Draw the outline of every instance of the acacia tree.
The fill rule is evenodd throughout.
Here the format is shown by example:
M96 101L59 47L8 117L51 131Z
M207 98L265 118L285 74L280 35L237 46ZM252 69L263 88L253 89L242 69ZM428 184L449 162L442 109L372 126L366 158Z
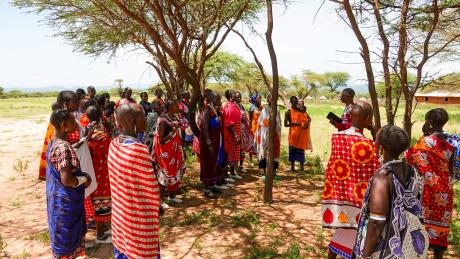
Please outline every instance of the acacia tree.
M323 85L332 93L338 93L338 89L342 87L346 86L350 78L349 74L345 72L328 72L323 75L324 76L324 80Z
M295 91L295 94L302 100L309 96L314 95L316 95L321 86L324 82L324 76L320 74L314 72L310 70L305 70L301 75L297 76L297 75L292 77L291 79L291 83Z
M460 5L458 1L446 0L423 0L419 1L403 0L329 0L339 5L338 13L353 31L361 46L361 55L365 65L371 99L374 107L378 107L378 101L375 86L375 74L382 75L385 88L385 103L387 122L395 125L395 117L398 109L400 94L404 97L404 109L403 122L404 128L410 137L413 123L412 116L414 109L414 96L419 89L433 82L435 75L426 72L426 64L447 60L446 57L458 57L458 50L460 35ZM377 128L380 126L379 109L374 109ZM393 87L396 84L401 90L395 97ZM411 82L410 74L415 74L415 79ZM380 63L381 68L376 68L375 63ZM372 41L373 48L370 47Z
M197 103L201 100L201 95L205 87L205 81L204 66L207 60L215 54L235 25L239 22L246 22L254 20L262 5L258 1L244 0L218 0L200 1L178 0L119 0L101 1L93 0L83 1L61 0L50 1L46 0L13 0L14 5L23 8L31 8L34 12L45 14L45 21L58 30L57 35L62 36L74 46L76 51L91 55L98 56L108 54L112 57L122 48L140 49L150 54L151 60L147 61L157 72L167 91L178 92L186 86L190 85L192 92L190 115L194 114ZM190 120L197 135L195 120Z

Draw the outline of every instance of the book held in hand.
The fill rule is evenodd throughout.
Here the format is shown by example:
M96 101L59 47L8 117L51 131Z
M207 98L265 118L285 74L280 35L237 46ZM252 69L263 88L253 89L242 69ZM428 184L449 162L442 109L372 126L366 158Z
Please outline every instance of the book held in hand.
M339 123L342 123L342 119L335 114L331 112L329 112L327 116L327 120L328 119L335 121Z

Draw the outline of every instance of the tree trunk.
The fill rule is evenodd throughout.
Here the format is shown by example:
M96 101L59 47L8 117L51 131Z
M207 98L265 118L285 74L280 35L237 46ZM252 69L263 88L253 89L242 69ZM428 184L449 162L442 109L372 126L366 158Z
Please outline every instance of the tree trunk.
M413 126L412 119L413 98L412 96L408 96L407 98L406 96L406 101L404 113L404 129L407 133L409 137L409 139L411 139L412 127Z
M404 0L401 10L401 13L399 29L399 39L398 58L399 72L400 86L404 94L405 99L404 122L404 127L410 139L411 137L412 119L411 121L412 109L412 103L413 97L409 88L408 81L408 74L406 58L407 48L407 41L408 37L407 30L407 21L410 3L410 0Z
M278 67L277 63L277 59L272 40L273 24L273 17L272 2L271 0L267 0L267 18L268 22L266 36L267 45L270 56L272 68L273 84L271 96L271 106L269 128L269 143L268 148L267 167L265 180L264 197L264 203L272 203L273 201L272 191L273 187L273 179L275 171L274 165L275 155L274 151L275 149L275 140L277 121L277 106L279 83Z
M375 86L375 80L374 73L372 68L372 64L369 47L367 42L360 29L352 8L350 4L349 0L344 0L342 4L346 13L351 27L353 31L361 46L361 55L363 59L365 65L366 73L368 81L368 88L373 108L375 128L377 130L381 128L381 123L379 107L378 98Z
M385 104L387 119L387 123L393 126L395 122L394 120L393 105L392 100L393 102L392 91L393 91L392 87L389 62L390 43L384 28L383 22L380 11L380 4L379 0L374 0L373 6L374 14L376 18L379 34L383 44L382 57L382 65L384 74L385 94Z
M199 109L198 104L201 103L202 97L199 85L195 86L192 85L192 90L190 104L188 115L189 119L190 126L193 133L196 137L200 137L200 130L196 122L196 114L197 106L199 111Z

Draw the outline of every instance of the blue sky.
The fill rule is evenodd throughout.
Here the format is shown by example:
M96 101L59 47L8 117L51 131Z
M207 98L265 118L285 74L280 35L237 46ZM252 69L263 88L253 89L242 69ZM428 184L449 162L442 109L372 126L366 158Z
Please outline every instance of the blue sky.
M53 85L71 87L91 85L100 86L111 86L116 78L122 78L126 84L136 88L156 83L159 81L155 73L145 63L147 56L143 54L121 51L115 59L109 60L103 57L96 59L73 52L72 46L68 45L64 40L53 36L53 30L38 21L43 18L12 7L7 1L0 0L0 78L0 85L9 88L38 88ZM293 3L286 10L282 7L275 7L275 28L273 36L278 58L280 74L287 76L295 75L306 69L322 72L331 71L346 71L352 75L352 84L362 84L361 80L365 78L363 65L352 65L339 63L346 62L361 61L357 55L338 53L339 50L358 51L358 44L351 30L340 21L333 9L335 4L326 3L313 24L313 18L322 0L300 0ZM231 35L224 44L223 49L240 55L252 62L252 57L238 38ZM270 65L267 49L262 39L255 37L249 37L250 42L254 47L268 70ZM265 23L263 20L260 25L261 32L265 31ZM449 66L444 66L443 70L447 71Z

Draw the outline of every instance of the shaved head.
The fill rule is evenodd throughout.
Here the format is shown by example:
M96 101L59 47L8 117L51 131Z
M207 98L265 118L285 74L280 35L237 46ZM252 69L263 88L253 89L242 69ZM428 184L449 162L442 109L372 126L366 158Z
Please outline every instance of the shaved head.
M131 131L135 129L139 132L144 132L146 127L146 123L143 108L139 104L133 103L126 103L128 104L123 104L119 106L116 110L116 114L117 122L120 124L124 131Z
M373 109L372 106L368 103L364 101L359 101L354 104L351 112L352 124L355 127L362 130L372 124L373 113Z

